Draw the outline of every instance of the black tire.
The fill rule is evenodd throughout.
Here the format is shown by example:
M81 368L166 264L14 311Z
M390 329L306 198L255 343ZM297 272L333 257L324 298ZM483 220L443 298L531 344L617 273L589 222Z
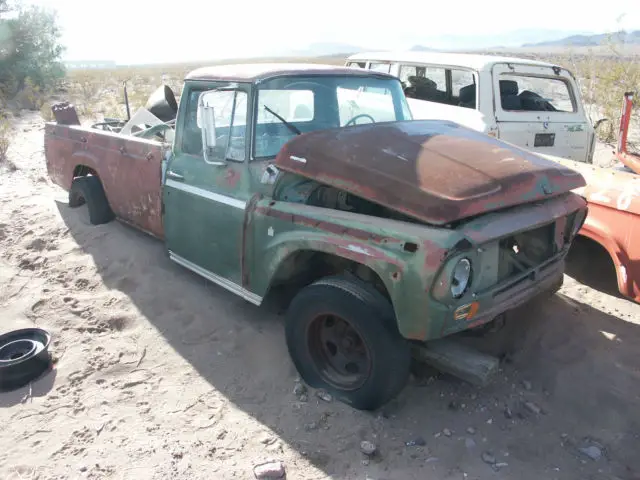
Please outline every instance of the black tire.
M286 338L288 350L293 362L304 381L313 388L323 388L340 400L359 410L375 410L394 398L405 386L410 372L411 358L410 345L398 332L392 307L388 301L370 285L357 279L349 279L343 276L336 276L322 279L302 289L293 300L286 314ZM327 322L326 317L348 324L360 338L356 343L361 343L366 352L368 371L361 375L353 374L360 379L349 386L339 384L335 378L348 378L330 366L323 368L323 363L314 352L319 348L325 348L331 345L315 346L320 336L314 334L318 322Z
M100 180L97 176L89 175L91 176L77 177L73 180L69 193L69 205L72 209L78 207L86 203L88 209L90 222L94 225L98 225L110 222L115 216L109 205L103 186Z
M27 328L9 332L0 336L0 391L5 392L17 389L35 380L51 368L51 358L48 350L50 342L50 335L44 330L37 328Z

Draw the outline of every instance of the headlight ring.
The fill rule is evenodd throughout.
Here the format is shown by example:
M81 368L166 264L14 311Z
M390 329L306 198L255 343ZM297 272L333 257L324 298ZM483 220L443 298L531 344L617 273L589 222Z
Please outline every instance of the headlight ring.
M471 283L472 275L472 268L471 261L466 257L460 259L453 268L451 276L451 294L455 299L462 297L469 287Z

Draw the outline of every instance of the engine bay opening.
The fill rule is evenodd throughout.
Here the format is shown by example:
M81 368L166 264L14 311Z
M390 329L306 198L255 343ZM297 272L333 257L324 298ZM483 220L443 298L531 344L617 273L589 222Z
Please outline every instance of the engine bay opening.
M550 223L540 227L505 237L499 241L499 257L498 276L499 280L503 280L515 275L522 273L536 267L552 257L556 252L554 237L554 223Z

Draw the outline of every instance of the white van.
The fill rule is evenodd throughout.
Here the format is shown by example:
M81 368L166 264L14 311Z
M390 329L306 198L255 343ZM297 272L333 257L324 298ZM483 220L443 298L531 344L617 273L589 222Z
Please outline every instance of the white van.
M352 55L346 61L347 66L385 72L399 77L405 87L405 91L414 119L437 119L450 120L516 145L539 153L553 155L583 162L592 163L595 143L595 131L585 112L578 86L572 73L563 67L548 63L518 58L474 54L409 52L371 52Z

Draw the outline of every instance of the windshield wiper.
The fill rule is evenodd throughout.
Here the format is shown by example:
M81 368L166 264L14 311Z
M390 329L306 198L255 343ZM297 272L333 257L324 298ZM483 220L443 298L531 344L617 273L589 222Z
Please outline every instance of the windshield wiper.
M263 105L264 109L273 115L277 118L292 132L297 135L300 135L302 132L294 125L290 123L278 114L271 109L265 105Z

